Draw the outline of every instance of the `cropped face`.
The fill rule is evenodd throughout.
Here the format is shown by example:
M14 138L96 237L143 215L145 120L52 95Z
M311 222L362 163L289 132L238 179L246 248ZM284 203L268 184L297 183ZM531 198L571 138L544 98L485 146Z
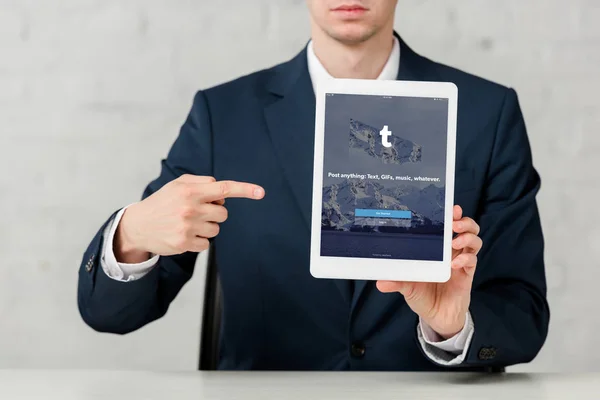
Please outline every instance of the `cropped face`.
M347 44L356 44L365 41L373 36L388 24L393 25L393 18L397 0L307 0L308 9L313 23L326 34L334 39Z

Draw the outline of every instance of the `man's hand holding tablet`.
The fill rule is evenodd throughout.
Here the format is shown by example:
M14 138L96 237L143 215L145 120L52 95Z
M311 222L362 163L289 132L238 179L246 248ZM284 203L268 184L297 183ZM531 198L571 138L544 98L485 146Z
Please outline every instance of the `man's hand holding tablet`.
M398 292L402 294L410 308L429 326L444 339L451 338L463 329L470 303L472 282L477 262L477 255L483 244L479 235L479 226L473 219L462 216L462 210L460 206L455 205L453 211L453 230L457 235L452 242L452 270L450 279L445 283L416 282L378 281L377 288L384 293Z
M412 310L430 327L445 339L453 337L464 328L470 303L473 278L482 241L478 236L480 228L474 220L463 216L462 207L453 204L454 200L457 107L458 91L452 83L387 81L334 80L324 85L317 97L311 251L311 273L317 277L368 280L376 280L380 292L400 292Z

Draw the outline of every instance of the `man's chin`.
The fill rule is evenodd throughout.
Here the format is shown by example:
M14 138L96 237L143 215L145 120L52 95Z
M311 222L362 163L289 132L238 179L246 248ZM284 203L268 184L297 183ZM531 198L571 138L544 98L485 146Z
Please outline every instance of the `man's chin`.
M345 23L341 26L337 26L327 31L328 35L334 39L345 44L351 45L355 44L359 44L364 42L373 36L376 32L376 30L372 28L363 26L364 25L353 23Z

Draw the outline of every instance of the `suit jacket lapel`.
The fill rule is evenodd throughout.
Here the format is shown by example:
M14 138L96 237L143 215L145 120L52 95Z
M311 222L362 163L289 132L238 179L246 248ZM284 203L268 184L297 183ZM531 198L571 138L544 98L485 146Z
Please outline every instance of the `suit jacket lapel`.
M290 61L279 66L274 75L267 85L267 89L275 96L275 100L265 107L264 113L269 133L276 155L284 173L288 185L294 196L295 201L306 227L310 232L311 222L313 166L315 115L315 97L308 69L305 49ZM349 282L344 280L333 280L346 302L350 304L352 292Z
M426 64L425 59L413 51L400 37L395 31L394 35L398 40L400 44L400 60L397 80L412 81L419 81L426 80L427 74L427 62ZM366 288L374 287L374 282L370 284L368 281L360 280L355 282L354 291L352 298L351 307L353 313L366 291ZM368 268L367 264L364 268Z
M315 98L306 62L306 49L288 63L282 64L267 88L278 98L265 108L265 116L271 140L280 164L283 170L289 186L294 195L298 207L306 226L310 231L310 223L312 199L312 184L315 110Z

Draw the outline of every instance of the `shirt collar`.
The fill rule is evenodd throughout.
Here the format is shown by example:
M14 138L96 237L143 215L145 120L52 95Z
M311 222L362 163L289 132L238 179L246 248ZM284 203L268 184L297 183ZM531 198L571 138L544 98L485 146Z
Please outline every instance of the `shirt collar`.
M321 63L314 52L312 40L308 43L307 52L307 58L309 74L312 82L314 92L317 93L317 83L325 80L333 78L327 71ZM394 41L392 50L386 63L380 74L376 79L381 80L396 80L397 78L400 61L400 46L397 38L394 35Z

